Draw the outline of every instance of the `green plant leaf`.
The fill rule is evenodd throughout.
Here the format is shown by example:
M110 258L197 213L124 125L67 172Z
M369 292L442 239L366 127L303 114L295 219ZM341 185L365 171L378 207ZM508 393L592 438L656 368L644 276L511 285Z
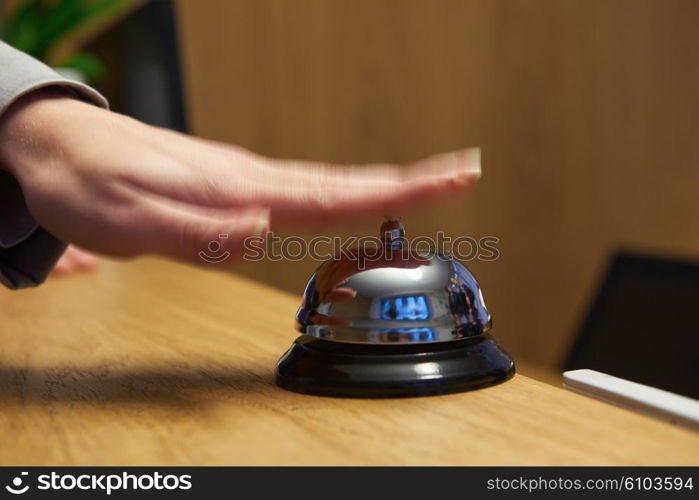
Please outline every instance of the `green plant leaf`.
M47 49L61 39L65 38L75 31L85 27L91 23L101 19L107 18L117 12L126 3L125 0L63 0L59 3L66 6L59 12L54 14L52 23L47 27L45 36L42 36L42 44L46 45Z
M71 68L82 72L90 83L98 81L102 79L106 72L106 68L103 62L91 53L80 51L82 52L77 52L60 62L59 67Z
M86 14L84 10L86 6L82 0L61 0L56 2L52 5L44 2L42 12L42 19L40 28L39 39L37 43L37 52L41 53L43 59L47 55L50 49L59 38L79 24Z
M5 30L5 41L9 44L35 57L38 57L36 48L39 37L39 32L38 28L40 13L40 0L31 0L18 3L8 17Z
M79 29L86 27L91 23L106 18L115 14L126 4L126 0L28 0L18 3L5 24L5 39L8 43L25 52L44 61L52 48L62 39Z

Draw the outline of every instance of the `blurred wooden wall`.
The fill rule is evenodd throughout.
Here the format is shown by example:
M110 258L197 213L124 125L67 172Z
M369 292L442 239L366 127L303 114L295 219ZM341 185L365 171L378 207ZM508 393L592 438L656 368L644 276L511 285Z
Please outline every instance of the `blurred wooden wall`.
M410 161L431 154L473 145L482 146L484 177L472 197L406 219L409 234L494 235L500 238L501 257L497 262L467 262L480 281L493 316L495 336L516 356L552 365L563 357L613 249L629 248L697 258L699 250L699 1L687 0L179 0L178 9L192 131L198 135L236 143L268 155L343 162ZM239 266L238 271L299 294L315 262L273 263ZM332 229L365 234L375 232L378 222L357 227Z

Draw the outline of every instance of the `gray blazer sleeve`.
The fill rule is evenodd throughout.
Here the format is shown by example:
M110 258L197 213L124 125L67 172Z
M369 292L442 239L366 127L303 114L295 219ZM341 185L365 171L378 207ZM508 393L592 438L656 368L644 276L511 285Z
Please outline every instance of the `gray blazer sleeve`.
M67 246L38 225L29 212L26 205L19 185L12 175L0 169L0 283L14 289L38 285L44 281ZM50 86L59 86L71 92L77 98L107 108L108 104L105 98L89 86L64 78L44 64L0 41L0 121L4 112L20 97L35 90Z

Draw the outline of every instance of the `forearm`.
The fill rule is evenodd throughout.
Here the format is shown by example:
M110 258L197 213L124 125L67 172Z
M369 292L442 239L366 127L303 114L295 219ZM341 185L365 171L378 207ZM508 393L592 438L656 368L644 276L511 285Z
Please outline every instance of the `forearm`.
M103 107L108 106L104 98L95 91L83 84L65 79L40 62L0 41L0 282L11 288L19 288L36 285L43 281L65 248L65 244L40 227L28 208L19 181L28 176L31 169L46 167L49 156L56 154L60 146L53 133L56 127L49 126L51 119L45 112L59 100L70 100L74 102L83 99Z

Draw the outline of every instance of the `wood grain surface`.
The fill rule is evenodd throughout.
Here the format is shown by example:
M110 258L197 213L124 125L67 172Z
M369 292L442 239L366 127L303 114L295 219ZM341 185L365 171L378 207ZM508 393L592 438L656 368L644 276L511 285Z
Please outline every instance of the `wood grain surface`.
M295 337L292 320L299 298L230 273L201 270L150 258L129 263L104 263L97 273L51 280L39 289L0 293L0 465L132 464L699 464L699 434L571 393L518 374L513 380L492 388L447 396L390 400L353 400L305 396L283 391L273 384L273 365Z

